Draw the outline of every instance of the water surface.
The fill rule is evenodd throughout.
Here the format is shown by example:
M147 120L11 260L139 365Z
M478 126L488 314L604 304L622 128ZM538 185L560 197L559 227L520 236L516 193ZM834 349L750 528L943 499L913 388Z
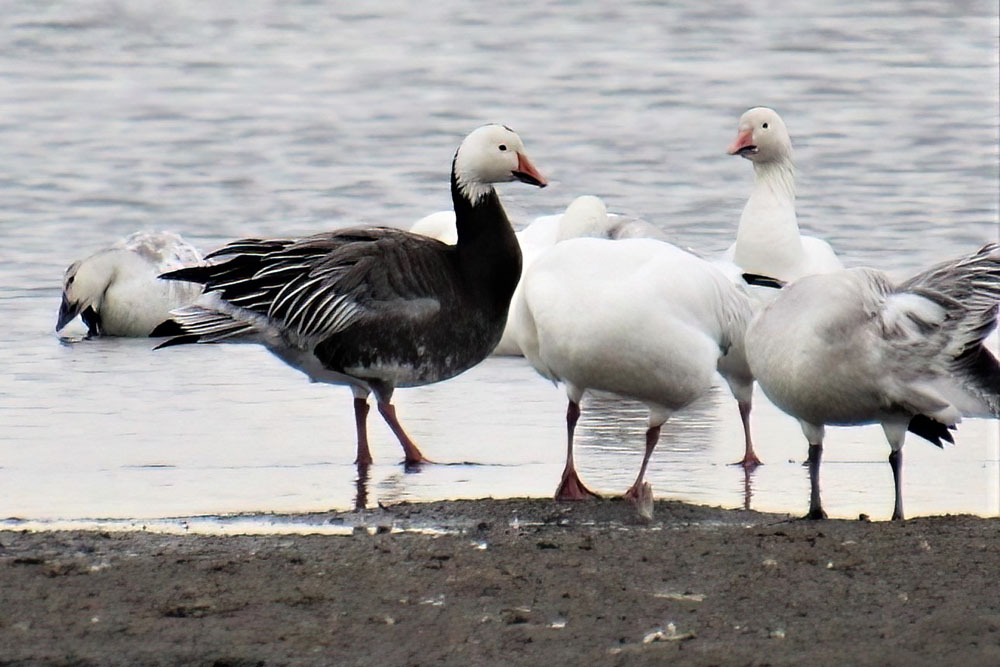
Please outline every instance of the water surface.
M207 249L238 236L298 234L361 222L407 226L426 213L449 207L448 166L459 139L484 121L502 121L514 127L553 186L541 191L516 184L502 187L502 198L518 224L561 209L577 194L600 194L612 210L638 215L666 230L678 243L711 253L729 245L750 186L751 165L724 153L744 108L763 103L782 112L797 148L800 224L830 241L849 265L873 265L903 276L998 237L998 17L995 3L870 2L754 4L564 2L552 5L504 5L501 12L447 0L414 10L411 2L385 2L372 9L310 2L60 2L13 4L0 19L0 192L2 196L0 287L0 515L33 519L134 518L253 511L301 511L354 506L403 500L552 494L562 466L564 395L517 359L492 359L453 381L397 393L399 414L427 455L446 464L404 472L397 443L373 415L370 430L376 463L366 481L356 478L350 393L344 388L312 384L259 348L219 346L151 351L148 340L81 341L77 324L63 341L53 333L61 276L67 264L137 229L171 229ZM806 508L805 444L796 423L757 395L753 429L765 464L749 479L727 463L739 457L742 440L735 402L720 387L665 426L648 475L659 497L799 513ZM946 452L913 437L905 447L904 495L908 514L1000 513L1000 441L995 423L968 419ZM830 429L823 467L824 501L831 515L888 517L893 499L887 448L879 428ZM581 475L600 492L620 493L630 484L641 460L644 411L632 402L600 399L580 422L578 458Z

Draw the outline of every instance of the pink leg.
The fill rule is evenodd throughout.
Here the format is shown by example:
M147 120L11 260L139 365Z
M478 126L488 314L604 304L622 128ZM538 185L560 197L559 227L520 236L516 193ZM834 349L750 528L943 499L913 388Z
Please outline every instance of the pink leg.
M370 466L373 460L369 448L367 436L366 421L369 410L369 406L366 398L354 398L354 406L357 434L357 455L355 463L359 468Z
M637 477L634 483L624 494L624 498L634 501L638 501L644 477L650 457L658 441L661 428L659 425L648 429L646 435L646 445L644 457Z
M581 481L575 468L573 453L573 440L575 427L580 414L580 409L577 403L570 399L567 410L567 457L566 462L560 483L555 494L555 500L581 500L591 497L600 497L599 495L589 490Z
M431 462L424 457L416 445L405 432L397 420L394 407L391 403L378 401L378 407L379 411L399 441L404 451L406 464L426 463Z
M745 454L742 460L738 461L733 465L740 465L747 469L751 470L762 464L760 460L754 452L751 435L750 424L751 401L741 401L738 403L745 436Z

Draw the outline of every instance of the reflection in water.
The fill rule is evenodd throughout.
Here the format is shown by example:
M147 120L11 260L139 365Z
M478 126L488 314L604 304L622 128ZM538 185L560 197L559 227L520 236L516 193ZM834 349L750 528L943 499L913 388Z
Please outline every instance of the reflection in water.
M639 469L645 449L645 436L648 425L648 409L640 402L606 394L589 395L585 397L576 439L576 459L585 483L594 476L586 471L596 468L605 480L614 479L616 484L611 490L605 488L602 493L622 494L634 479ZM650 459L647 474L650 480L662 479L661 475L665 470L671 479L678 474L672 467L684 460L701 458L704 463L718 436L719 422L715 415L720 400L735 411L736 404L726 392L713 391L674 415L663 425L659 441ZM653 487L670 493L676 493L676 485L655 483ZM734 452L739 448L734 442Z
M385 475L377 484L379 501L387 504L391 504L411 499L412 489L408 486L405 473L401 464L396 466L394 470Z
M642 442L647 426L648 410L645 405L639 402L609 394L591 392L586 395L581 404L581 416L578 425L577 443L590 442L611 448L632 449L635 442Z
M743 477L743 509L748 510L752 509L751 502L753 495L752 485L753 469L748 467L743 467L744 476Z
M369 465L357 465L356 492L354 506L354 510L362 510L367 508L368 497Z
M463 464L440 464L429 461L425 463L401 462L393 465L393 471L378 482L379 496L379 503L390 503L420 498L413 494L413 478L428 469L434 470L445 468L451 465L465 465ZM355 509L364 509L367 505L369 481L369 470L366 466L363 471L359 467L357 481L357 492L355 504Z

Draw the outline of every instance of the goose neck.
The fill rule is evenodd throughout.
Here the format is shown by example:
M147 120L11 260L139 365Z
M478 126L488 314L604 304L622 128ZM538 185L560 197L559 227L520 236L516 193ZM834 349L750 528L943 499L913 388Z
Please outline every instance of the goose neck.
M496 306L505 312L521 272L521 251L512 227L496 191L489 185L486 193L470 202L452 171L452 193L457 234L456 253L463 272L470 284L485 288L496 300Z
M795 190L794 167L790 159L784 158L754 164L754 194L765 191L775 198L794 202L795 197Z

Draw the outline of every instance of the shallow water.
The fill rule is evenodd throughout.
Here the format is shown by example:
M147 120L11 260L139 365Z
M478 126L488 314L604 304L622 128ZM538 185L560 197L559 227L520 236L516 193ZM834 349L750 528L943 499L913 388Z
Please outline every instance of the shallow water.
M398 445L373 414L371 435L376 464L362 481L353 467L353 417L347 389L311 384L259 348L219 346L152 351L143 340L80 341L79 324L62 340L53 331L62 272L70 262L137 229L171 229L207 249L236 236L297 234L360 221L401 226L449 205L448 166L460 137L482 122L498 120L515 127L552 186L541 191L514 184L500 192L514 219L560 211L576 194L600 194L612 210L641 216L668 231L677 242L709 253L728 246L750 186L751 165L723 153L744 108L764 103L780 110L796 142L801 226L828 239L849 265L875 265L901 276L998 237L998 15L993 2L785 3L783 12L745 3L566 3L486 11L446 1L413 13L409 3L380 3L377 12L310 2L21 3L0 17L0 124L3 259L0 274L0 515L34 519L149 518L248 511L299 511L350 507L402 500L551 494L562 468L564 395L517 359L492 359L449 383L396 392L400 416L428 456L448 464L403 471ZM728 463L740 456L741 436L735 402L719 388L668 423L648 473L657 496L760 510L804 512L809 494L799 427L758 395L753 427L764 465L749 478ZM908 516L954 512L1000 514L1000 439L995 421L967 420L946 452L912 437L905 450L904 495ZM822 475L825 507L833 516L889 516L893 486L880 428L830 429ZM602 398L586 409L578 431L578 464L585 479L600 492L620 493L629 485L641 460L644 413L639 405Z

